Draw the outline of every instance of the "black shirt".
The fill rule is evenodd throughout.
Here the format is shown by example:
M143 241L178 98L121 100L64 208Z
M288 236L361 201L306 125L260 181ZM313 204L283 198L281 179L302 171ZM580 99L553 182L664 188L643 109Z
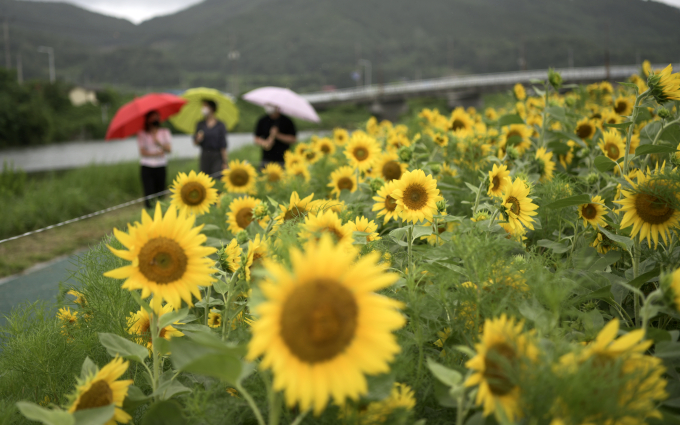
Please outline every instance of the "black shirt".
M284 115L280 114L278 118L274 119L267 115L263 116L258 122L255 131L255 136L263 139L267 139L270 133L270 129L275 126L278 127L279 133L286 135L291 135L296 136L297 134L295 126L291 119ZM273 145L269 152L263 149L262 156L262 161L284 162L284 155L291 145L276 138Z
M211 128L208 127L205 120L198 123L196 129L196 135L199 131L203 131L204 135L203 141L200 144L201 148L205 150L216 151L223 149L227 149L227 129L223 122L219 121Z

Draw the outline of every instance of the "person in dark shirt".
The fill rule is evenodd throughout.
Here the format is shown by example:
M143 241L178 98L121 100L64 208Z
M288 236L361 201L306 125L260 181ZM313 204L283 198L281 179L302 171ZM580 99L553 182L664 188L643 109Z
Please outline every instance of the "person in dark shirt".
M263 168L268 164L274 162L284 166L284 154L297 140L297 132L293 121L288 117L280 113L280 108L266 104L265 109L267 115L263 116L258 122L255 129L255 143L262 148L262 157L261 168Z
M227 146L227 130L225 124L216 118L217 104L211 100L204 100L202 110L205 119L197 124L196 131L194 137L194 144L201 147L200 162L200 171L205 173L214 178L221 178L220 174L222 170L227 168L228 161Z

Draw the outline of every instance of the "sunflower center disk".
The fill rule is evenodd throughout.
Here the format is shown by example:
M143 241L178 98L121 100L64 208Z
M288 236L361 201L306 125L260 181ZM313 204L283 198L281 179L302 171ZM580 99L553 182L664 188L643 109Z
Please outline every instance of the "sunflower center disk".
M337 185L338 189L341 190L352 190L354 186L354 184L353 180L348 177L343 177L338 180Z
M205 200L207 192L205 187L201 184L197 182L189 182L182 187L181 192L181 197L183 202L187 205L193 206L201 204Z
M519 200L517 198L513 197L509 197L507 201L505 202L511 204L510 211L515 214L519 216L521 211L520 204Z
M460 129L465 128L465 123L460 120L456 119L457 120L454 120L451 126L451 130L456 131Z
M250 177L247 171L241 169L237 169L230 172L229 177L230 182L235 186L239 187L247 185L250 179Z
M249 207L241 208L236 214L235 217L237 224L240 228L244 229L249 226L252 221L253 213L252 214L253 209Z
M625 102L621 101L617 101L615 105L614 111L618 114L620 114L626 110L627 109L627 105Z
M366 159L368 155L368 153L366 149L364 148L356 148L353 153L355 158L360 161L362 161Z
M616 145L612 144L606 144L605 149L608 153L609 158L616 160L619 158L619 153L620 153L619 149Z
M639 194L635 201L635 208L637 213L645 223L654 224L662 224L668 221L674 214L675 210L669 206L666 202L656 197L646 194Z
M576 130L578 136L583 139L586 139L590 137L592 133L592 127L588 124L583 124L579 126L578 125L577 132Z
M423 208L427 203L428 199L428 195L426 189L422 186L418 184L409 185L403 193L403 200L404 204L408 209L413 210L419 210Z
M330 153L330 149L331 150L329 146L325 144L320 147L321 153L322 151L325 155L326 154Z
M498 189L500 185L500 180L498 176L494 176L492 182L492 190L494 191L498 190Z
M592 204L587 204L587 206L583 208L582 213L583 217L590 220L590 219L594 219L597 215L597 211L594 205Z
M385 199L385 209L389 211L393 211L396 209L397 205L396 200L390 196L388 194Z
M400 179L402 174L402 170L400 164L395 161L389 161L383 165L382 172L383 175L387 181L396 180Z
M289 296L283 307L281 319L281 335L285 343L294 355L304 362L312 363L321 362L333 359L347 348L355 336L357 325L358 307L353 294L338 282L331 280L320 279L297 287Z
M306 214L306 209L303 208L296 205L295 206L291 205L285 214L284 217L284 221L287 221L301 217L305 214Z
M102 380L98 380L91 385L90 389L81 395L76 410L77 411L85 409L96 408L110 405L113 401L113 392L107 382Z
M270 182L275 182L280 181L281 177L277 172L270 172L267 177L267 180Z
M512 391L515 386L505 372L505 368L513 363L516 358L516 354L514 349L505 343L490 346L484 359L485 369L483 374L485 379L488 383L490 391L495 395L500 396L506 395Z
M171 239L163 237L158 237L148 241L141 249L138 256L140 272L150 281L162 284L171 283L181 278L184 274L187 268L188 259L183 249L178 243Z

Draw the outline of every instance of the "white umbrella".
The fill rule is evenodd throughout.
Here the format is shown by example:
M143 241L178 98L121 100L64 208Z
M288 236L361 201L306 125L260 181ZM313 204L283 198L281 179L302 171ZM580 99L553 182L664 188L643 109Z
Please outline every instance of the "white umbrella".
M314 108L308 101L289 89L276 87L262 87L249 92L244 95L243 99L251 103L261 106L269 105L278 107L281 113L290 116L304 120L319 123L320 119Z

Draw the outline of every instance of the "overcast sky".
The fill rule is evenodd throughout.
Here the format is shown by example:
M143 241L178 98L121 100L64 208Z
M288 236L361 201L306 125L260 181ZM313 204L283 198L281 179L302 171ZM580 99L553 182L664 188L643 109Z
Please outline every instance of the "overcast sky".
M63 1L75 4L93 11L109 15L128 19L133 22L138 23L156 16L174 13L191 5L201 2L202 0L41 0L44 1ZM680 7L680 0L656 0L661 2Z

